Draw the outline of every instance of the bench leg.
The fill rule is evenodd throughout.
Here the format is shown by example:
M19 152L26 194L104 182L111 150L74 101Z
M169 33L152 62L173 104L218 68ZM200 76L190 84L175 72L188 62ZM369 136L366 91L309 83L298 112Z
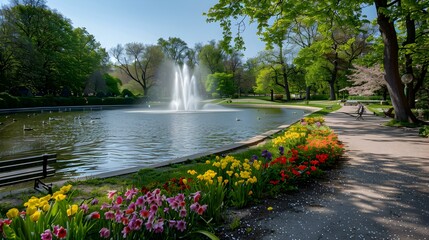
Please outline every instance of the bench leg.
M37 191L42 192L41 189L47 190L46 191L50 194L52 194L52 184L47 184L43 183L40 179L36 179L35 181L34 188Z

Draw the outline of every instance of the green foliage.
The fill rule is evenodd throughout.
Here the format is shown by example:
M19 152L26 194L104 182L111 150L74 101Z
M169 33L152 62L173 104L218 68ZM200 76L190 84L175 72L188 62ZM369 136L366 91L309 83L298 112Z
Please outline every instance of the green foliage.
M106 73L103 77L104 77L108 89L108 93L111 95L116 96L120 95L119 85L120 87L122 84L121 80L110 75Z
M85 86L85 82L92 73L100 69L107 55L105 51L95 39L84 29L78 28L74 29L70 21L59 13L48 8L43 1L15 1L9 6L3 5L0 13L2 33L0 56L9 56L1 60L3 67L0 74L0 80L3 89L10 90L15 86L22 86L40 95L50 94L55 95L60 94L62 89L69 89L76 94L82 93Z
M329 95L323 94L318 94L320 95L314 94L312 95L311 96L311 100L327 100L329 99Z
M395 127L402 127L413 128L418 127L418 125L414 123L411 123L402 121L398 121L398 120L393 119L391 120L385 124L386 126Z
M424 125L426 126L422 126L419 130L419 135L423 137L429 137L429 125Z
M121 95L123 97L134 97L134 95L131 91L127 89L123 89Z
M240 218L236 218L238 217L234 218L230 224L229 225L230 229L233 230L238 229L240 227L241 223Z
M4 101L3 104L5 108L11 108L18 107L20 106L19 99L16 97L14 97L7 93L3 92L1 93L0 94L0 99L2 99ZM1 108L1 104L0 106Z
M383 96L348 96L348 98L346 99L353 100L381 100L379 101L383 100Z
M210 93L218 93L221 97L227 96L231 96L235 93L235 89L233 76L232 74L222 73L216 73L208 75L206 83L206 91Z

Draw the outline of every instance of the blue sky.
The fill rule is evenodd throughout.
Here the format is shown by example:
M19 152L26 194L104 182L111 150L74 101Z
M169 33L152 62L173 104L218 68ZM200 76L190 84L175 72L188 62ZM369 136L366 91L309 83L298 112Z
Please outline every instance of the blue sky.
M156 44L159 38L178 37L185 41L189 47L194 47L196 43L208 43L211 39L220 40L222 36L222 32L218 23L206 23L206 17L201 15L217 2L216 0L109 0L47 0L47 5L51 8L57 10L72 21L74 27L85 27L90 34L94 35L97 40L108 50L120 43L123 44L130 42L140 42L146 44ZM264 50L264 43L260 41L256 34L256 29L253 27L247 29L244 35L246 43L245 57L252 57L256 56L258 52Z

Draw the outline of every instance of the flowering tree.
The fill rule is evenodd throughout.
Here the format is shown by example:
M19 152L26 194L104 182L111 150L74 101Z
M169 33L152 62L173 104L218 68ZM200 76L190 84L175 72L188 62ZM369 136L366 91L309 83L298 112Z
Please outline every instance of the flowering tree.
M357 65L353 65L355 69L352 74L348 76L349 81L353 83L351 87L347 87L341 90L346 90L352 95L364 95L366 96L373 95L375 91L382 90L386 90L386 82L384 79L384 73L379 65L377 64L371 67L366 67Z

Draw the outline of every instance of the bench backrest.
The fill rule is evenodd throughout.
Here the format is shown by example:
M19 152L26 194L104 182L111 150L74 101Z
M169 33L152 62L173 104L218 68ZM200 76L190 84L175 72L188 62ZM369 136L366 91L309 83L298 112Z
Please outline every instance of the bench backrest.
M43 154L43 155L28 157L19 158L15 159L5 160L0 161L0 172L5 172L14 170L27 168L36 166L40 166L43 165L45 169L46 168L48 164L56 162L57 154Z

